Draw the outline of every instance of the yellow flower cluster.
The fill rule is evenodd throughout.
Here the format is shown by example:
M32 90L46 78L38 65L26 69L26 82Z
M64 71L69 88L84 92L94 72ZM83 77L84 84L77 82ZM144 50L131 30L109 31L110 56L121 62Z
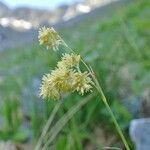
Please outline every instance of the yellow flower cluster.
M89 76L88 72L84 72L82 73L79 68L80 59L80 55L78 55L71 53L73 54L64 54L62 57L61 61L58 62L56 69L51 72L51 73L44 75L43 79L42 80L42 84L40 90L40 96L42 96L44 98L60 99L63 94L76 91L83 95L86 92L91 91L93 82Z
M61 58L62 60L58 62L57 67L60 68L70 68L79 66L80 58L81 60L80 55L77 55L72 53L70 54L63 54L63 57Z
M52 28L49 28L43 27L39 29L39 33L38 37L40 45L46 45L47 47L47 49L52 48L55 50L58 50L58 46L62 43L62 40L56 31Z

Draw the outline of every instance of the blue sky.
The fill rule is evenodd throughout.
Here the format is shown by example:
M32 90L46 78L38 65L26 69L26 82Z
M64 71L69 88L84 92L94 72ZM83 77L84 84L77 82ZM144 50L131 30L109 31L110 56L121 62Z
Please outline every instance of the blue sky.
M81 1L79 0L0 0L1 2L5 2L7 4L11 7L26 6L34 7L39 8L49 8L47 9L51 8L51 9L55 8L60 5L63 4L69 4L73 3L77 1Z

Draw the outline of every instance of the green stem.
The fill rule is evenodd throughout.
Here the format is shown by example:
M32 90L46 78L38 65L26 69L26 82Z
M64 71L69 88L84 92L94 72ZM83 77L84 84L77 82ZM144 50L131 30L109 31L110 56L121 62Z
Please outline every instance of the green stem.
M106 98L100 85L96 77L95 76L93 71L92 68L91 68L86 64L82 58L81 57L81 61L85 66L91 75L93 79L94 80L96 85L95 86L98 91L99 92L106 107L108 111L111 116L115 126L124 144L126 148L126 150L130 150L129 146L121 130L120 126L119 126L115 117L108 103ZM63 41L65 46L72 52L74 53L74 51L64 42L66 41Z
M126 150L130 150L129 146L124 136L122 131L121 130L120 126L119 126L115 117L110 107L104 94L102 89L99 84L99 83L95 77L94 81L95 79L96 87L97 89L100 94L105 105L107 109L111 116L117 130L123 142L126 149Z
M49 137L41 150L45 150L49 148L48 147L53 141L63 128L67 123L74 115L74 114L78 112L81 108L82 107L89 101L90 101L93 96L94 95L89 95L89 96L83 99L69 109L68 112L65 113L56 123L50 130L48 133L48 137Z
M91 71L88 65L84 62L83 58L81 58L81 62L82 62L89 72L91 75ZM68 46L65 41L63 41L64 45L65 46L73 53L75 53L73 49Z
M43 140L46 135L46 133L47 133L50 126L54 118L60 107L62 103L60 100L55 106L52 112L49 117L49 118L46 123L46 124L43 129L42 132L42 133L39 139L38 140L37 144L36 145L35 150L39 150L42 148L40 148L42 144Z

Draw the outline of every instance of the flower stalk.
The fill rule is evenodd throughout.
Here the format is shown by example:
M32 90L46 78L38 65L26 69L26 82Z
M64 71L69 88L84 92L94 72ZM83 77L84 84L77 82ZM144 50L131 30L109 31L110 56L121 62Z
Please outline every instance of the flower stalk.
M120 127L110 107L103 91L98 81L92 68L87 65L81 57L81 61L87 69L91 75L93 80L95 84L94 85L101 97L105 105L105 106L109 113L112 119L117 131L118 131L118 133L121 138L124 145L126 149L126 150L130 150L129 146L126 140ZM66 47L68 48L73 52L74 52L67 44L63 41L64 42Z
M42 28L42 30L40 30L40 34L39 38L40 44L47 44L48 48L58 49L59 44L61 44L67 48L70 52L72 54L64 54L61 60L62 61L59 61L57 65L57 69L53 70L51 74L47 74L43 79L43 83L41 87L41 93L40 93L43 98L47 97L47 96L55 99L59 99L60 95L66 92L72 92L76 91L83 95L85 92L92 91L92 86L94 86L97 90L101 98L105 105L105 106L109 113L112 119L120 137L126 149L126 150L130 150L129 146L117 121L108 103L104 93L92 68L88 66L80 55L76 55L73 49L69 47L53 28L47 28L49 29ZM80 69L80 65L79 67L80 60L88 71L82 72Z
M118 132L118 133L121 138L124 145L126 149L126 150L130 150L129 146L126 140L120 127L110 107L103 91L98 81L92 68L87 65L84 61L85 60L81 59L82 62L87 69L91 75L95 84L96 85L94 85L101 97L105 105L105 106L109 113ZM67 45L66 43L65 45Z
M111 109L108 103L103 91L99 83L95 77L94 81L95 79L96 86L95 86L97 90L101 96L102 99L106 107L106 108L108 111L110 115L117 130L119 135L121 138L124 145L126 149L126 150L130 150L129 146L126 140L120 127Z
M38 140L37 144L36 145L35 150L37 150L41 149L42 144L43 140L47 133L49 128L50 128L51 125L53 121L55 116L59 109L62 103L62 101L58 101L58 102L55 106L47 122L46 123L46 124L43 129L39 139Z

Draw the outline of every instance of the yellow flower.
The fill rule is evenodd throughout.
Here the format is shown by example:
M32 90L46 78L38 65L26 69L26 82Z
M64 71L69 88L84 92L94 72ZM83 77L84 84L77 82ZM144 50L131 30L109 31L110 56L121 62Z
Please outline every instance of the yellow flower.
M47 47L47 49L52 48L55 50L57 50L59 45L62 43L62 40L56 31L52 28L49 28L43 27L39 29L39 33L38 37L40 45L46 45Z
M52 71L51 75L51 79L52 81L55 85L60 92L61 90L61 93L71 92L72 88L72 83L74 76L74 71L72 69L62 68L57 68L56 70Z
M82 95L86 92L91 91L93 82L89 76L88 72L84 72L82 73L79 68L80 56L81 55L71 54L64 54L60 62L58 62L57 67L54 71L53 69L51 73L44 76L42 80L42 84L40 90L40 96L42 96L44 98L48 97L49 98L56 99L60 99L60 97L64 94L69 93L67 92L72 92L76 91L82 94Z
M44 75L42 79L42 83L40 89L40 96L42 96L44 98L60 99L62 95L68 92L72 92L76 91L82 94L82 95L86 92L91 91L93 82L92 81L90 77L88 72L84 72L82 73L79 66L81 59L80 55L79 55L72 53L70 54L63 54L61 61L58 62L57 65L56 69L51 71L51 73ZM49 28L43 27L39 29L39 33L38 37L40 45L46 45L48 49L49 48L53 48L55 50L57 50L59 45L62 44L66 45L65 43L58 34L53 28Z
M40 96L43 98L51 98L55 100L60 99L60 93L58 89L57 89L55 85L52 81L51 78L51 74L47 74L45 75L44 75L42 79L42 83L40 89Z
M92 91L91 88L92 90L92 85L93 83L90 77L89 76L88 72L84 72L84 73L81 72L77 72L76 71L74 80L73 85L74 89L78 92L83 95L85 92Z
M80 55L75 54L71 53L72 54L64 54L61 60L61 61L58 62L57 66L61 68L67 67L68 68L77 67L78 66L81 59Z
M55 100L60 99L61 95L66 94L64 93L71 92L72 90L72 84L74 76L74 74L73 70L65 68L57 68L51 72L51 74L44 75L42 80L42 84L40 90L40 96L42 96L44 98L48 98L57 99Z

